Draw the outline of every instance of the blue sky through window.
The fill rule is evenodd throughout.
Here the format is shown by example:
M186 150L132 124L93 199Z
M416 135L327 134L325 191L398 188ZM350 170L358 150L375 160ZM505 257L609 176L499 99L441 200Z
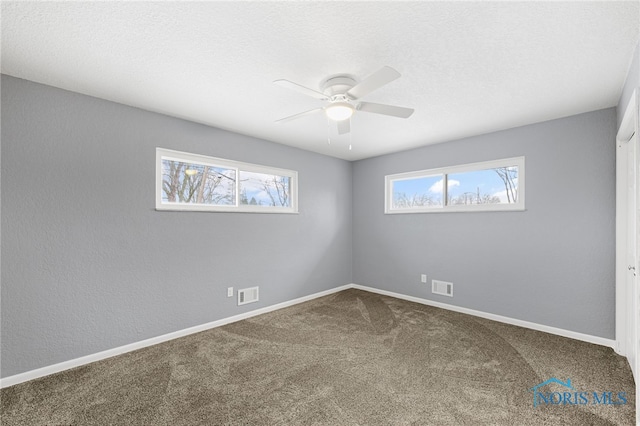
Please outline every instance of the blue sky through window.
M448 194L448 204L491 204L512 203L517 200L517 191L518 171L517 167L503 167L458 173L447 174ZM443 175L434 175L405 179L394 180L392 184L393 208L398 209L416 207L442 207L443 185Z
M409 179L397 180L393 181L393 200L395 208L408 208L418 206L442 206L442 175L436 175Z
M507 194L504 182L495 169L482 170L460 173L454 173L448 175L449 182L448 187L450 200L463 198L477 202L478 196L482 199L489 200L488 202L493 202L508 203Z

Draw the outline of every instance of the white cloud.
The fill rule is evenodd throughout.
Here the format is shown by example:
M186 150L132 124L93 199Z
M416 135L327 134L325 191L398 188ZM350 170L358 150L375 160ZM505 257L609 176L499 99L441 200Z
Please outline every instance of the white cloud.
M507 191L505 190L497 192L491 195L497 197L500 199L501 203L507 203L507 197L506 195Z
M491 195L500 198L501 202L504 203L508 203L507 192L506 190L502 190Z
M443 180L441 179L435 183L429 188L429 192L436 193L442 193L443 191ZM448 188L454 187L456 186L460 186L460 182L456 180L452 179L450 179L447 184Z

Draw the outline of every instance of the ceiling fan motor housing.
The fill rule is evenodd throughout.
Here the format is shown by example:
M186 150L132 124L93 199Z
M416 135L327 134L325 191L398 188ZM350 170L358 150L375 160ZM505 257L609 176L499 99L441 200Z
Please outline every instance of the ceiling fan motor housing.
M323 83L321 87L323 92L328 95L332 97L332 98L337 95L344 95L343 99L347 100L350 99L346 94L347 91L356 85L356 80L350 76L344 75L338 75L328 79Z

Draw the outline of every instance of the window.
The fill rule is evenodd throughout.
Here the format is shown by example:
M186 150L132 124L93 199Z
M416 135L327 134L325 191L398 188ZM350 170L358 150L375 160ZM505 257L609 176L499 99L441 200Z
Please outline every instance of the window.
M156 148L156 209L161 210L214 211L239 212L290 213L297 213L297 172L288 170L181 152Z
M513 158L442 168L389 175L385 177L385 213L449 212L462 211L491 211L524 210L524 157Z

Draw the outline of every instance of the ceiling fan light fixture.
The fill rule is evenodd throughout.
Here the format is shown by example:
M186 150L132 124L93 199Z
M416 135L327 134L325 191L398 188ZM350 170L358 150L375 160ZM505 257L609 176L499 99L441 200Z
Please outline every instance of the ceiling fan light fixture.
M353 115L354 111L354 107L350 104L346 102L333 102L332 104L326 107L325 112L328 118L335 121L340 121L348 119Z

